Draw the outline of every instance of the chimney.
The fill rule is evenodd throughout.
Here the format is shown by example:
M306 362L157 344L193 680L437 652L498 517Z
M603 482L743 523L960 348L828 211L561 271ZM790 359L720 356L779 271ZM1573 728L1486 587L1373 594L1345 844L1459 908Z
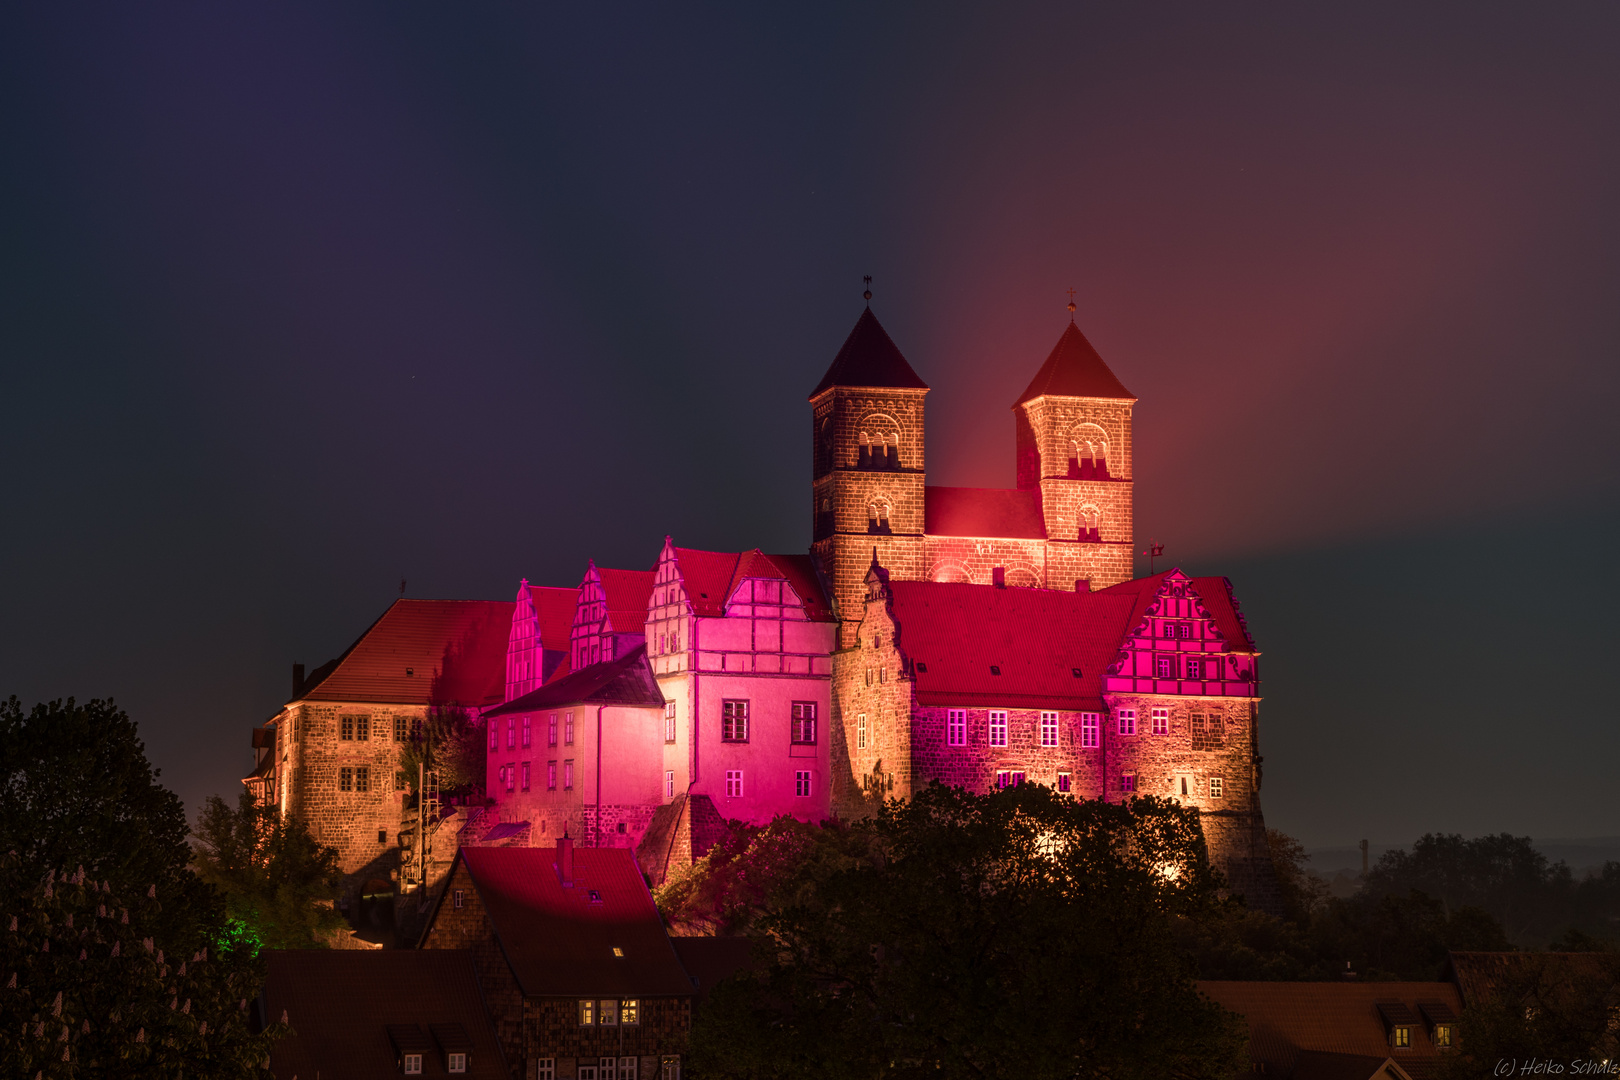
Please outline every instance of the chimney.
M1361 873L1363 877L1367 876L1369 869L1369 841L1363 838L1360 842L1360 848L1362 860L1362 868Z
M1087 578L1079 578L1075 580L1074 589L1076 593L1088 593L1091 591L1090 580Z
M562 887L569 888L573 887L574 868L573 849L572 842L565 830L564 835L558 839L556 850L556 867Z
M302 696L305 682L305 664L295 663L292 667L292 698L296 699Z
M1006 588L1005 573L1005 567L1001 566L992 567L992 583L995 588Z

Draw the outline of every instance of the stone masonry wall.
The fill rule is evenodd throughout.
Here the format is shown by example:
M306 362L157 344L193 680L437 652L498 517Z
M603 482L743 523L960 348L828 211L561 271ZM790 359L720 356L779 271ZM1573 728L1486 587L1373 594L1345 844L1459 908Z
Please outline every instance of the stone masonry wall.
M420 944L420 948L463 949L472 952L475 970L486 1006L490 1014L513 1080L521 1080L524 1061L524 1004L521 990L502 953L486 910L465 864L458 863L446 884L442 899ZM461 907L455 906L458 891L461 898Z
M638 1057L638 1080L658 1080L661 1058L684 1053L691 1021L691 999L662 997L636 1000L640 1018L637 1024L580 1025L579 999L531 998L525 1002L526 1051L529 1076L533 1076L539 1059L551 1058L557 1080L567 1080L577 1075L577 1064L597 1065L607 1058ZM613 999L620 1006L624 999Z

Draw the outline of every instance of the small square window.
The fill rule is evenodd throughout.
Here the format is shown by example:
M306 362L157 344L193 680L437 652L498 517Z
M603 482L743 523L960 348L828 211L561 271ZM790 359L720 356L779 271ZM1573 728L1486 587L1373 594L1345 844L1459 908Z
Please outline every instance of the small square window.
M811 773L807 770L797 770L795 774L795 791L796 797L809 797L811 793Z
M1211 777L1209 781L1209 793L1211 798L1221 798L1223 795L1223 778L1219 777Z
M926 662L918 661L914 665L918 673L927 673L927 666Z
M1137 789L1137 778L1135 774L1123 774L1120 779L1120 790L1123 792L1135 792Z
M1082 677L1082 669L1079 667L1072 667L1071 669L1072 677L1077 679Z
M1057 791L1061 793L1071 793L1071 774L1064 772L1057 773Z
M588 902L594 904L598 904L602 903L602 897L600 891L595 889L588 889L587 894Z
M1001 672L999 665L990 665L990 673L994 676L999 676Z
M618 1026L618 1004L616 1000L609 999L600 1002L600 1015L599 1024L603 1026Z

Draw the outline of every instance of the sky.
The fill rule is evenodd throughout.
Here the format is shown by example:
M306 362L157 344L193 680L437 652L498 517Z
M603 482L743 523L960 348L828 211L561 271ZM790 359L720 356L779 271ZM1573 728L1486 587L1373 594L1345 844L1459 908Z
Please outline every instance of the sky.
M1231 577L1262 650L1266 820L1314 845L1407 841L1427 831L1569 837L1620 835L1615 542L1620 510L1620 9L1610 4L1103 5L460 5L387 3L0 6L0 698L114 697L138 722L161 777L189 802L234 791L251 761L247 734L286 698L292 665L335 657L398 595L510 599L519 580L576 585L587 564L650 567L665 534L687 547L800 551L809 546L809 393L861 311L862 275L873 275L873 309L932 391L927 402L931 484L1012 486L1012 403L1058 338L1073 287L1080 327L1135 395L1137 546L1158 538L1170 564Z

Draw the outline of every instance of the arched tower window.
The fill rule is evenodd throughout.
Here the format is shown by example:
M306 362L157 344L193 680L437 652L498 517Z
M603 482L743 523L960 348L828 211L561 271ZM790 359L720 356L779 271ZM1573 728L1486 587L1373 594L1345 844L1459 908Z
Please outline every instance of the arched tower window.
M1079 510L1078 539L1084 542L1100 542L1100 526L1101 512L1095 505L1085 504Z
M888 502L882 499L877 499L868 504L868 530L869 534L891 535L890 514L890 508Z
M1078 426L1069 441L1068 479L1110 479L1108 467L1108 455L1109 447L1106 434L1101 427L1095 424L1086 423Z
M881 414L872 414L862 419L855 468L865 470L897 470L901 468L899 426L892 418Z

